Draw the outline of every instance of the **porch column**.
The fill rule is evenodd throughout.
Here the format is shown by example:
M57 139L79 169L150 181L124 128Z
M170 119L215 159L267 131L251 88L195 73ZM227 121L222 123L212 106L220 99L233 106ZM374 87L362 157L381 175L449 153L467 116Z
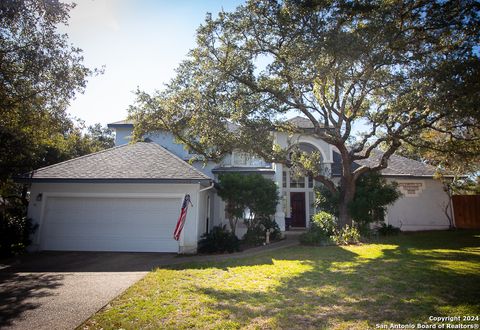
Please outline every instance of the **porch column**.
M277 185L278 189L279 197L279 201L276 208L275 219L281 231L284 232L285 230L285 215L284 211L283 188L283 168L282 164L278 164L276 163L274 164L275 172L275 181Z

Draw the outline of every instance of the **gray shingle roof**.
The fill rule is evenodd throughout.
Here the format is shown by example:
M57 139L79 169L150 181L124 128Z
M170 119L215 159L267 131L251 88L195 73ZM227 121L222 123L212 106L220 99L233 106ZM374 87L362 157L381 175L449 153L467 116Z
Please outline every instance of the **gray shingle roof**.
M389 159L387 168L381 171L381 174L387 176L401 176L424 177L424 176L431 177L434 175L436 168L430 165L394 154ZM384 152L377 150L371 152L371 157L367 159L356 161L353 165L353 170L361 166L376 166ZM332 174L338 177L341 173L341 157L336 151L333 155Z
M292 118L287 120L287 122L299 128L314 128L314 126L312 122L307 118L298 116Z
M133 126L133 120L124 119L119 121L107 124L107 125L109 128L113 128L121 126Z
M33 171L33 181L64 180L122 180L127 181L132 180L175 181L189 181L210 180L210 178L159 145L154 143L139 142L134 144L123 145L56 164Z

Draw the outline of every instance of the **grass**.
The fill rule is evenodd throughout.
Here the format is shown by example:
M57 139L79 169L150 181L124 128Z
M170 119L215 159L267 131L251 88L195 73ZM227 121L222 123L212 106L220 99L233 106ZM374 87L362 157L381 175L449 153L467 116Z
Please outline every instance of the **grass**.
M139 328L154 329L162 328L181 329L189 328L202 329L269 329L273 328L290 329L360 329L375 328L378 324L402 323L429 323L429 316L480 315L480 232L466 231L407 234L384 239L373 244L343 247L295 247L270 252L253 257L220 262L190 264L169 268L155 269L80 327L84 329L135 329Z

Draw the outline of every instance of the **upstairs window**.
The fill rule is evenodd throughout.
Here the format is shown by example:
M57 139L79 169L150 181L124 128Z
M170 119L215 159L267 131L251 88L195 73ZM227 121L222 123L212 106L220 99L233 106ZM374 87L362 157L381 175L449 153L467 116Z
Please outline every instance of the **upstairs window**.
M260 158L246 152L238 151L234 151L232 154L233 159L232 160L232 165L235 166L243 166L260 167L265 166L265 162Z

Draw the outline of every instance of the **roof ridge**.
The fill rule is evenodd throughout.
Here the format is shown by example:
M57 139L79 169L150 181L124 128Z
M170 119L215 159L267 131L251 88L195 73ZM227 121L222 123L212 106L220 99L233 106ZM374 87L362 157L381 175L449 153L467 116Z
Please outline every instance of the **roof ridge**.
M198 174L206 178L211 179L211 178L206 175L202 172L197 169L193 166L188 163L184 160L159 144L154 142L145 142L143 143L148 143L153 145L162 150L166 152L184 165L185 165L191 168Z
M95 152L81 156L70 159L54 164L43 167L32 171L34 173L43 170L55 167L81 159L87 158L96 155L113 150L129 146L134 144L136 143L131 144L129 143L123 145L111 147L112 148L105 149Z

